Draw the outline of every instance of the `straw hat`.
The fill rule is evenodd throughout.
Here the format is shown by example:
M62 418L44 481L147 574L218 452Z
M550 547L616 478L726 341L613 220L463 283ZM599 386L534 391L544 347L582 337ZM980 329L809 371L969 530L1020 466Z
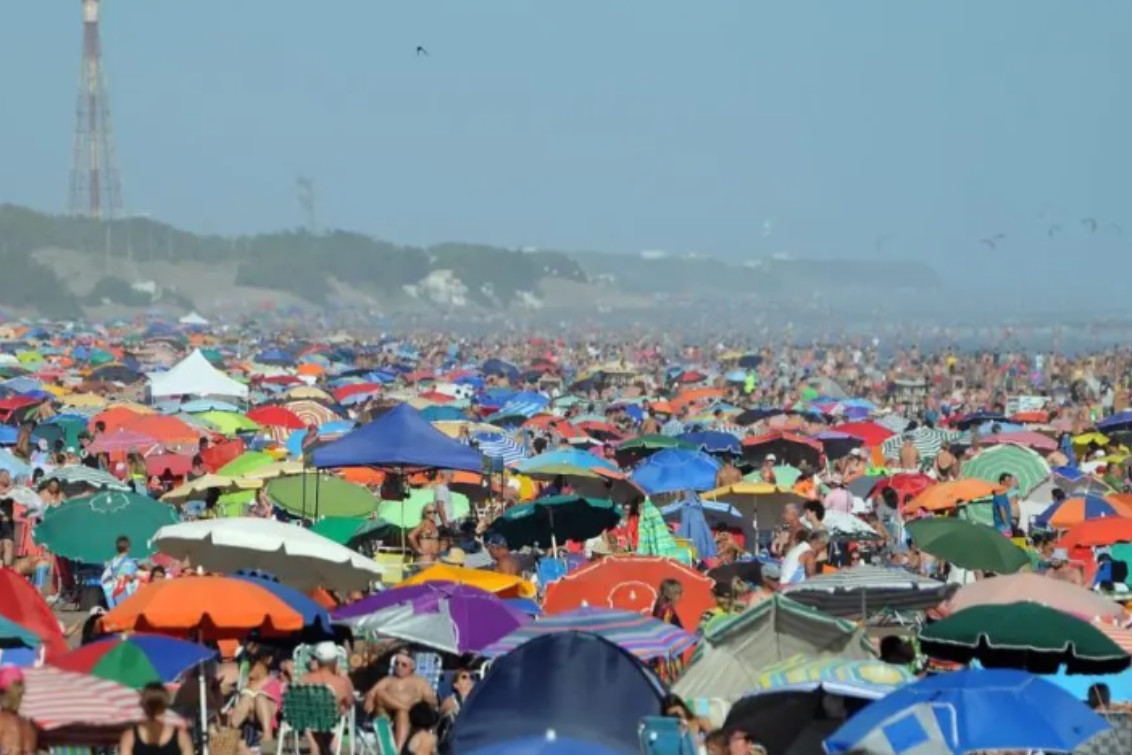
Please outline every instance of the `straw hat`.
M440 557L440 562L446 564L456 566L463 566L466 564L467 556L466 552L462 549L458 547L451 547L445 554Z

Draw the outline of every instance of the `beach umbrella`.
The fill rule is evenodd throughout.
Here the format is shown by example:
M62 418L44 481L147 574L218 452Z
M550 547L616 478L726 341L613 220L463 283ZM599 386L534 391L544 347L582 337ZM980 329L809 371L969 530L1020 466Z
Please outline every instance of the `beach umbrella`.
M263 428L252 419L240 413L232 412L209 411L196 415L196 418L209 424L223 435L232 436L241 432L258 432Z
M923 511L936 512L951 510L961 503L969 504L975 501L989 499L1002 489L996 483L977 479L961 479L936 484L925 489L903 507L903 514L907 516Z
M1053 673L1063 664L1070 673L1115 673L1132 666L1132 658L1097 627L1074 616L1034 602L1021 602L975 606L958 611L946 618L923 627L919 634L921 650L934 657L965 664L977 659L985 666L1019 668L1038 673Z
M633 465L645 457L659 451L671 448L681 448L690 450L696 447L691 444L685 442L677 437L661 434L648 434L627 440L617 446L614 455L618 462L625 468Z
M441 563L428 567L401 582L397 588L436 582L448 582L472 586L494 594L502 598L533 598L537 593L536 586L522 578L479 569L468 568Z
M611 463L588 452L576 449L563 449L531 457L516 464L513 469L519 473L530 477L549 478L560 476L604 479L599 471L616 474L619 470Z
M620 511L610 500L589 498L573 495L560 495L540 499L509 508L492 522L490 529L503 535L511 549L525 546L554 547L569 540L581 542L617 525L620 520Z
M59 480L63 486L75 486L84 485L92 488L123 491L130 490L130 487L107 472L80 464L57 467L52 471L51 476Z
M131 634L108 637L69 652L53 661L52 665L58 668L115 682L138 690L152 682L170 683L188 669L216 656L216 651L195 643L155 634Z
M632 471L631 480L650 495L665 493L688 491L706 491L715 488L716 475L720 468L720 463L712 457L702 452L679 449L667 449L647 457Z
M162 501L173 503L183 503L192 499L203 500L208 489L217 489L223 492L230 492L243 489L250 490L262 487L264 481L245 478L237 478L210 474L205 475L184 483L160 497Z
M1033 520L1033 524L1040 528L1065 529L1094 519L1117 518L1132 521L1132 507L1114 497L1095 494L1087 494L1082 496L1073 496L1052 504Z
M321 587L345 590L367 588L372 581L379 579L384 570L375 561L302 527L273 520L244 517L195 521L166 526L157 531L153 539L157 550L178 559L186 559L210 571L231 572L241 569L257 569L273 574L286 584L303 590Z
M628 651L643 661L678 656L696 644L698 639L696 635L654 618L630 611L583 606L573 610L544 617L519 628L483 649L481 654L489 658L494 658L512 651L521 645L542 635L568 631L580 631L592 633Z
M893 431L874 422L863 421L846 423L833 426L831 430L858 438L867 446L878 446L895 435Z
M309 596L298 590L280 582L272 576L259 572L241 570L234 573L233 578L247 581L265 590L281 600L302 616L304 627L304 640L323 639L333 637L333 630L328 611Z
M394 638L453 654L478 653L492 643L514 631L529 621L525 614L509 606L494 594L471 586L451 583L430 582L424 584L392 589L350 605L335 613L334 622L348 625L355 634L372 633Z
M241 477L253 472L262 467L275 463L276 459L268 453L257 451L249 451L239 455L216 470L216 475L227 477Z
M981 580L961 587L944 607L949 613L974 606L1011 603L1019 601L1033 601L1072 615L1095 619L1115 620L1123 624L1125 611L1118 603L1092 591L1068 582L1053 580L1041 575L1027 572Z
M59 506L47 509L42 520L35 528L35 540L56 555L89 564L105 563L116 555L116 539L122 535L130 539L130 556L142 560L153 553L150 542L157 530L180 521L176 511L172 506L141 495L112 490L105 490L94 495L69 499Z
M390 534L396 528L388 522L379 518L341 517L322 517L311 526L311 531L347 547L354 547L360 542L373 538L380 539Z
M739 439L734 434L716 430L707 430L698 432L687 433L677 436L679 440L705 453L712 454L724 454L738 456L742 455L742 448Z
M883 477L872 486L863 497L876 497L882 495L885 489L890 488L896 490L898 503L901 507L908 496L914 498L929 488L937 484L937 480L925 474L914 472L903 472L887 477Z
M363 486L348 482L338 477L317 473L310 473L276 478L267 483L267 494L272 503L291 514L307 518L316 518L322 516L347 517L363 517L375 513L381 501Z
M827 656L812 658L799 654L763 669L758 675L755 687L746 696L754 696L786 692L809 692L820 689L832 694L863 699L879 699L915 679L914 675L903 667L876 660L862 660Z
M0 569L0 616L19 627L34 634L45 648L49 660L67 651L67 645L57 618L42 596L28 580L12 569L6 567Z
M934 518L910 521L906 525L906 530L916 544L924 551L963 569L988 571L1003 574L1013 573L1030 564L1030 558L1026 552L992 528L955 518Z
M902 435L895 435L884 442L881 447L886 458L893 458L898 457L905 438L908 435L922 459L935 459L945 442L953 442L961 436L958 432L922 426Z
M253 408L247 412L247 418L262 426L269 427L276 427L293 430L306 429L307 425L303 421L296 413L285 407L276 405L266 405Z
M401 530L410 530L418 525L423 517L423 512L426 507L435 503L435 492L430 488L412 488L406 491L409 497L401 501L382 500L377 511L378 518ZM472 511L468 496L451 490L451 497L456 519L464 519L470 516Z
M1051 475L1050 467L1038 453L1022 446L1009 444L994 446L980 452L973 458L962 465L963 477L982 480L996 484L1003 473L1010 473L1017 479L1019 491L1023 496L1027 495Z
M1070 528L1057 544L1061 547L1067 548L1108 546L1118 543L1132 542L1132 519L1120 517L1106 517L1084 521Z
M138 691L115 682L50 666L23 669L25 693L20 705L19 714L31 721L50 738L75 741L89 741L93 739L108 744L117 742L122 728L143 720ZM164 717L165 723L175 726L184 724L179 716L169 711Z
M824 742L828 755L847 753L874 753L878 755L900 755L904 753L964 753L988 751L1023 751L1070 752L1096 734L1109 728L1104 719L1054 684L1021 671L1001 669L968 670L928 677L903 687L858 712Z
M148 449L158 444L156 439L143 433L125 428L120 428L112 432L98 434L88 447L87 452L92 454L111 453L121 453L131 451Z
M781 592L791 599L837 616L867 616L888 608L898 610L922 610L936 606L948 596L951 587L943 583L902 570L863 565L809 578L802 582L785 587Z
M837 511L827 510L822 521L822 527L828 532L831 537L846 540L854 541L876 539L880 539L881 535L872 526L853 514Z

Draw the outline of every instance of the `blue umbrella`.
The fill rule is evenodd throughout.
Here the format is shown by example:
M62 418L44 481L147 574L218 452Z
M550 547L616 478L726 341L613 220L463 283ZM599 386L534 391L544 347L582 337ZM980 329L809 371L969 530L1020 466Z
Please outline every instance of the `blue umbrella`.
M689 491L704 491L713 489L715 485L716 475L721 465L715 458L701 452L678 449L666 449L650 456L640 463L631 475L632 480L649 495L672 492Z
M706 520L703 502L699 497L693 495L678 503L680 516L680 522L676 533L678 537L686 539L692 542L700 559L714 558L718 555L713 534Z
M422 418L430 422L445 421L462 421L468 419L467 415L459 409L445 405L423 407L419 412Z
M685 433L676 437L696 447L707 454L731 454L737 456L742 455L741 445L737 437L727 432L710 430Z
M334 636L329 613L321 606L305 594L289 586L280 583L276 579L261 572L237 571L233 576L238 579L251 582L271 593L292 608L302 616L305 631L329 638Z
M590 741L560 736L552 730L542 737L527 737L506 742L493 743L481 748L469 751L467 755L626 755L626 750L618 748L608 748Z
M1132 411L1124 411L1097 422L1096 428L1102 432L1107 433L1117 430L1126 429L1132 426Z
M1109 728L1106 721L1057 685L1025 672L1008 669L960 671L927 678L900 689L860 710L824 742L828 754L864 752L880 755L910 755L922 752L963 754L972 751L1031 750L1069 752L1094 735Z

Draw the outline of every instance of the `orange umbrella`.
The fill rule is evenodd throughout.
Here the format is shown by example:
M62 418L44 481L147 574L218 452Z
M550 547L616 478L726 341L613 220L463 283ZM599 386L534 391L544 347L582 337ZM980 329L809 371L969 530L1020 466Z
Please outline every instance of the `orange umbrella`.
M252 630L278 635L301 630L303 626L302 615L267 590L249 581L217 576L189 576L147 584L106 614L102 620L102 628L108 632L139 631L183 635L201 632L203 640L239 637Z
M913 514L922 510L932 512L954 509L959 502L970 502L988 498L1001 490L1000 486L994 483L976 479L962 479L936 484L923 491L905 506L904 514Z
M714 584L713 580L673 559L659 557L621 556L607 558L581 568L548 585L543 607L545 614L560 613L587 605L596 608L613 608L649 614L653 609L661 582L673 578L683 586L683 594L675 609L684 627L692 631L698 626L704 613L717 606L712 591Z

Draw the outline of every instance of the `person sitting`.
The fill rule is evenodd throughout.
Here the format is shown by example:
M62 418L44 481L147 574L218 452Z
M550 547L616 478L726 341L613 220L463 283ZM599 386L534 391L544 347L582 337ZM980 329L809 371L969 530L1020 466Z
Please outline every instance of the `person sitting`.
M333 642L325 641L315 645L313 655L314 669L306 672L296 669L295 673L302 673L298 682L303 685L325 685L332 690L340 714L346 714L354 704L355 691L352 683L344 670L338 669L338 651ZM325 754L331 751L332 732L308 732L308 740L312 752Z
M413 705L408 712L409 733L407 738L400 750L401 755L435 755L438 751L438 740L435 730L440 718L434 706L427 702L421 701Z
M271 671L271 657L264 653L258 653L249 656L249 667L246 684L239 692L239 697L236 703L228 712L230 726L239 730L246 723L253 724L262 738L269 738L274 730L277 715L282 704L282 682Z
M409 712L415 704L423 701L433 706L437 705L437 695L427 680L415 674L415 661L407 650L400 650L393 658L393 674L378 681L365 696L364 707L367 712L374 714L384 714L392 720L394 727L394 737L399 750L405 746L410 734Z

